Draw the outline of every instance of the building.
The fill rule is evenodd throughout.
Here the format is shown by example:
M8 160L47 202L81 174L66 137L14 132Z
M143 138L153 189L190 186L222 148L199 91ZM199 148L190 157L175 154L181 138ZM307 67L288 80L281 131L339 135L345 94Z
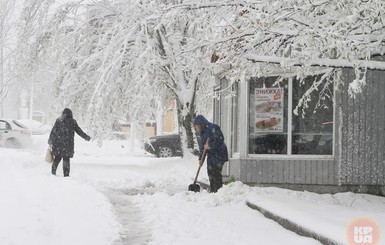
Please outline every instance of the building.
M351 68L340 68L333 82L322 81L323 75L336 69L321 67L314 67L301 85L301 81L296 78L295 73L285 72L275 72L267 76L242 80L231 85L226 78L219 79L217 90L232 87L226 94L233 94L237 96L229 96L224 93L214 102L214 121L220 125L224 133L231 157L229 163L224 168L224 175L235 178L247 184L261 186L272 186L323 193L332 193L344 191L362 192L385 195L385 69L373 67L376 69L368 69L366 75L366 86L362 86L362 92L351 97L349 90L358 89L353 82L356 78L355 70ZM309 95L306 100L301 100L314 81L322 83L320 89ZM307 103L308 108L295 110L299 102Z
M145 127L141 129L138 135L135 136L141 139L146 138L158 135L178 133L178 126L176 104L176 99L169 99L165 105L164 109L158 111L158 118L155 118L155 120L145 122ZM115 137L122 139L129 139L131 136L131 123L123 119L119 119L113 126L113 130Z

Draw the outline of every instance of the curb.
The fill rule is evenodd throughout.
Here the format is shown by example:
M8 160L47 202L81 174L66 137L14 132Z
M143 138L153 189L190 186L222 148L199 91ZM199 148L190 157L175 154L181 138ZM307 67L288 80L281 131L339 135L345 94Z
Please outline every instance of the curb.
M296 223L285 218L279 216L261 207L249 202L250 201L246 201L246 205L252 209L259 211L262 214L267 218L268 218L276 222L285 228L289 230L298 234L298 235L308 237L317 240L323 244L328 245L339 245L341 244L329 238L319 234L318 233L308 229Z

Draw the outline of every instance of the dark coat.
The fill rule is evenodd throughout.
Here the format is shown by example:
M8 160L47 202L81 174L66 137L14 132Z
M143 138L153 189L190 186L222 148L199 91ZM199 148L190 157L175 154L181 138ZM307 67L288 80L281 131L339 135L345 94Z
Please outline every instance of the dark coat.
M63 157L72 158L74 154L74 134L75 132L84 139L89 141L91 137L84 133L72 116L72 112L70 109L66 108L63 112L62 116L57 119L51 131L50 136L48 142L52 147L52 152L54 156L59 156Z
M209 148L207 156L207 164L222 164L228 161L228 152L227 147L224 141L224 137L222 132L219 126L210 122L202 116L198 115L194 120L193 124L195 125L199 124L204 126L204 127L199 136L200 136L198 141L200 152L199 160L201 158L204 150L204 146L208 139Z

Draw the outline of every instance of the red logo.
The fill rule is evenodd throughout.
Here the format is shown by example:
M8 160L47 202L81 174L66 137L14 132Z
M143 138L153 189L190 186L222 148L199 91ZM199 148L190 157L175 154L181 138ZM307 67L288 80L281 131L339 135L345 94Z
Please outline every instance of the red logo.
M372 220L368 218L364 217L360 218L358 218L351 222L348 227L347 230L347 236L348 244L351 245L379 245L380 239L380 228L378 224L377 224Z

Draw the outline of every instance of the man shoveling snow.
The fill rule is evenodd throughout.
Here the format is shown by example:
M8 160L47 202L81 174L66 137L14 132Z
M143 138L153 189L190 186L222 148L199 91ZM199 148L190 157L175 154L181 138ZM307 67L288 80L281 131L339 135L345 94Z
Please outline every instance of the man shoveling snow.
M226 144L224 142L224 137L222 132L219 126L215 124L209 122L206 118L201 115L199 115L194 118L193 124L196 131L200 136L198 141L200 153L199 160L199 165L202 166L204 161L203 154L204 150L208 151L207 152L207 169L209 178L210 186L210 192L216 192L223 186L222 175L222 170L224 163L228 161L228 153Z

